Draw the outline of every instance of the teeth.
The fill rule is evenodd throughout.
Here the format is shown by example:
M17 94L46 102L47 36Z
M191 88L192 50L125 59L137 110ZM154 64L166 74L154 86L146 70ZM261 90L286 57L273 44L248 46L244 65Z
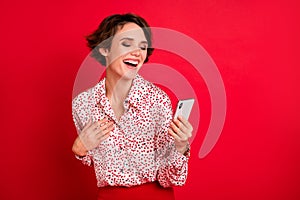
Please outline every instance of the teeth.
M138 63L138 61L130 60L124 60L124 62L134 65L137 65Z

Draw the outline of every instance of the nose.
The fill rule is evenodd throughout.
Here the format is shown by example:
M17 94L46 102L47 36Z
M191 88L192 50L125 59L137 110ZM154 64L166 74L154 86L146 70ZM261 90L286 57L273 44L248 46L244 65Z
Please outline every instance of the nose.
M141 49L139 48L136 49L131 52L131 56L132 55L137 57L140 56L141 52Z

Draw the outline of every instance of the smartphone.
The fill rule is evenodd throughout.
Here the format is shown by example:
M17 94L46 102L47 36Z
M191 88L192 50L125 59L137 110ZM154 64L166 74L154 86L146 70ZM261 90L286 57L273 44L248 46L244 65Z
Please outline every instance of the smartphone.
M195 100L194 98L189 98L191 99L183 99L178 101L176 109L174 116L174 120L175 119L180 115L183 116L187 121L189 117Z

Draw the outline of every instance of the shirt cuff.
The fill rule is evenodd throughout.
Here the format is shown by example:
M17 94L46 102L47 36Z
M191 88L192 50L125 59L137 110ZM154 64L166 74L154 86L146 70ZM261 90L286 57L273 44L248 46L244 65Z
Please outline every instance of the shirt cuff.
M188 161L190 156L190 149L188 148L187 152L184 153L186 154L183 154L177 151L175 147L174 149L170 154L170 159L171 165L178 169L182 168L185 164L187 164Z
M75 157L79 160L81 160L83 164L90 166L91 166L92 162L92 156L90 151L89 150L85 156L79 156L75 154Z

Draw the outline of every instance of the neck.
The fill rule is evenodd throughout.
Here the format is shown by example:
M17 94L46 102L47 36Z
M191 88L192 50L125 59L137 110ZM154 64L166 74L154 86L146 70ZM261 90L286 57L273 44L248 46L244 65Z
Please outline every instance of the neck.
M131 87L132 83L133 80L120 77L117 78L112 76L106 75L105 88L106 86L106 95L109 100L113 103L123 103L129 92Z

